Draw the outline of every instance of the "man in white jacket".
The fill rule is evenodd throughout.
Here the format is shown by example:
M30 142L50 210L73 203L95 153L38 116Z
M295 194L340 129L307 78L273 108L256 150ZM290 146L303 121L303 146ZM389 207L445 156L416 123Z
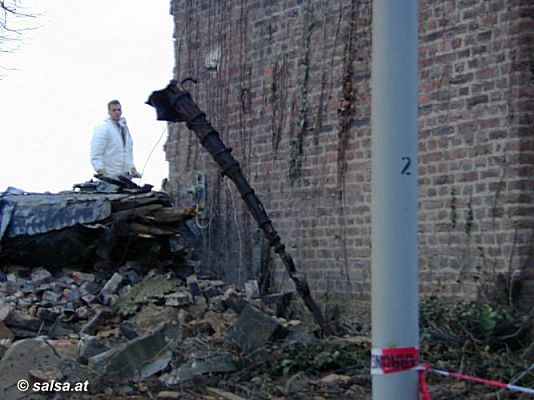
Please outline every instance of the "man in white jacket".
M128 177L137 178L141 177L134 165L133 158L133 142L126 123L126 119L122 117L122 109L119 100L113 100L108 103L108 118L94 128L91 144L90 159L93 167L97 174L116 178L119 174Z

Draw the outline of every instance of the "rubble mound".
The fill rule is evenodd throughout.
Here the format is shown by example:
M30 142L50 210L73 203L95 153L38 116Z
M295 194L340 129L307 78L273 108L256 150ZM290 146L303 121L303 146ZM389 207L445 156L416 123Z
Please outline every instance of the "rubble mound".
M82 396L123 396L115 398L155 398L196 398L209 392L212 398L265 398L270 390L283 396L301 389L304 382L312 392L317 387L329 387L329 391L345 395L362 389L350 389L356 382L339 372L355 359L343 349L356 348L360 351L368 351L368 339L357 341L338 339L340 348L328 348L309 326L294 318L299 313L293 292L269 295L261 299L256 291L241 292L234 286L218 280L199 277L193 272L184 277L184 269L169 270L153 269L144 274L139 264L130 260L112 274L84 272L66 269L53 273L42 267L33 268L4 264L0 279L0 399L17 399L21 394L15 383L24 378L32 385L56 382L75 384L88 381L87 391L75 395ZM313 374L313 380L308 375L281 384L291 376L301 376L304 372ZM240 383L244 378L248 382L246 390ZM339 373L322 375L336 368Z
M320 387L326 391L345 395L361 391L347 375L329 373L330 369L344 367L340 350L326 350L317 326L301 323L302 307L293 291L260 296L257 281L248 281L243 290L213 277L202 276L194 249L188 243L186 221L196 215L193 210L177 210L164 192L103 193L69 192L54 195L4 194L1 199L2 233L0 262L0 398L8 400L53 395L57 398L123 398L244 399L282 397L295 393L296 398L305 398ZM307 369L313 378L287 380L295 374L300 376L297 353L309 359ZM21 391L17 385L22 379L29 383L28 391ZM358 347L369 347L367 338ZM355 344L347 342L339 346L347 348ZM308 391L302 391L303 385L309 385Z
M249 281L243 289L202 273L194 250L188 243L186 221L195 215L192 210L176 210L167 194L155 192L106 194L66 193L58 195L1 196L0 307L0 399L169 399L242 400L293 399L310 400L371 399L370 352L370 331L368 325L328 319L337 336L324 337L303 306L302 301L293 291L260 295L256 281ZM434 366L499 380L528 384L532 382L532 350L531 339L533 314L521 317L504 309L498 309L487 304L451 307L432 300L422 306L422 357ZM444 381L442 377L429 377L433 400L476 398L516 399L519 395L463 382Z

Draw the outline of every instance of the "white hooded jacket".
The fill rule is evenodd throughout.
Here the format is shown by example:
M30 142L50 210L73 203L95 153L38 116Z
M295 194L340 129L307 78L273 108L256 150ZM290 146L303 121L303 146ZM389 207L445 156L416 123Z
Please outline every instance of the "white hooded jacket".
M131 173L134 168L133 157L133 142L127 126L125 118L120 118L118 123L108 117L100 124L95 127L93 132L90 155L91 163L95 171L105 169L106 175L115 177L118 175ZM121 128L124 132L124 143L122 137Z

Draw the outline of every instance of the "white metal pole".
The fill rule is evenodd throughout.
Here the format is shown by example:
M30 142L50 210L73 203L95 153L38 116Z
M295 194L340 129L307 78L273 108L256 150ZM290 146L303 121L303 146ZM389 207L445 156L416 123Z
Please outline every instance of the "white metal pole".
M372 273L372 340L374 349L419 348L417 226L418 188L417 148L418 70L418 0L373 0L372 37L372 106L371 110L372 148L372 203L371 207L372 239L371 267ZM372 375L373 400L389 400L393 399L414 400L418 398L418 376L415 370L383 375Z

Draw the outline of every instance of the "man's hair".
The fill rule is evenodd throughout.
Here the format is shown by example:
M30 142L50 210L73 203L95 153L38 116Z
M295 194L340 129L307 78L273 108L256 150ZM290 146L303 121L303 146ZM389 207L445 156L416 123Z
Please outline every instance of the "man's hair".
M117 100L112 100L108 102L107 106L108 110L110 109L112 105L119 105L119 106L121 105L119 101Z

